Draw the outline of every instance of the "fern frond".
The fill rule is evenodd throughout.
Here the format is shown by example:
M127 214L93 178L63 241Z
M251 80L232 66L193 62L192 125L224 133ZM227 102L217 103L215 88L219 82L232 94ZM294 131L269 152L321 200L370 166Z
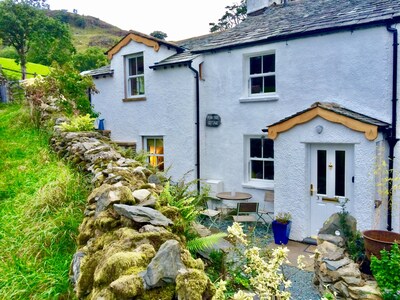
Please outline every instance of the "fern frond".
M186 246L191 253L193 253L204 250L211 247L217 243L220 239L226 236L227 236L227 234L223 232L219 233L213 234L212 235L198 238L188 241Z

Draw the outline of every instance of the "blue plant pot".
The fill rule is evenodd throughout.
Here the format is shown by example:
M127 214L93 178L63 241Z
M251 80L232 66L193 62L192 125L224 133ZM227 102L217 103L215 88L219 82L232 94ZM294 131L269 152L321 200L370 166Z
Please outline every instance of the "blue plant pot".
M286 245L288 242L290 233L291 225L292 222L290 221L286 224L284 224L280 223L275 220L272 223L272 227L274 238L275 244L281 245L282 244Z

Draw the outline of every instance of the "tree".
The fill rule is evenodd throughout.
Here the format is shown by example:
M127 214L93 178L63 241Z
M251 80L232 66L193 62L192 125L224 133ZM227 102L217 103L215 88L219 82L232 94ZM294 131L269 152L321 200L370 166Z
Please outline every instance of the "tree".
M227 10L223 16L219 19L217 23L208 23L211 27L209 32L219 32L233 27L237 25L246 18L247 10L247 1L245 0L241 0L240 4L235 3L231 6L227 6L225 7Z
M154 31L151 33L149 34L154 37L159 39L164 40L166 39L168 35L165 33L161 31Z
M49 17L44 17L41 22L41 29L37 31L32 41L31 49L29 50L28 57L29 61L50 66L54 61L61 65L62 65L71 60L71 57L76 51L73 45L71 33L68 25Z
M74 68L80 71L80 72L94 69L99 68L108 64L109 62L104 52L101 48L95 47L91 47L85 50L85 52L76 54L73 58L73 62Z
M67 27L63 27L61 23L46 16L42 10L44 1L34 0L19 1L5 0L0 2L0 36L5 46L12 46L16 51L19 57L15 61L21 65L22 80L26 78L26 70L27 58L29 51L33 48L37 50L40 49L42 53L51 54L54 58L59 56L67 57L59 50L74 51L72 44L70 35Z

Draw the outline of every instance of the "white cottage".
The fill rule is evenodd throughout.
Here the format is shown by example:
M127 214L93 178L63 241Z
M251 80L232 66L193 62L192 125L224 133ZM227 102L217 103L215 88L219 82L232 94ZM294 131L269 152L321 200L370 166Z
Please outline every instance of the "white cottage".
M150 152L150 163L165 167L175 179L193 169L193 175L225 191L241 191L253 194L252 200L268 205L264 200L274 193L274 212L287 211L293 215L291 238L297 241L315 235L325 219L332 213L340 209L340 204L347 199L347 209L357 218L359 229L386 229L400 231L399 198L379 194L379 182L388 175L376 170L385 159L396 174L399 169L397 135L397 25L400 19L400 0L301 0L278 3L268 0L248 0L248 17L244 22L227 31L194 38L174 43L161 40L133 31L108 51L111 66L90 72L100 93L93 96L92 101L114 141L135 142L138 148ZM396 191L397 183L393 181L394 187L386 189Z

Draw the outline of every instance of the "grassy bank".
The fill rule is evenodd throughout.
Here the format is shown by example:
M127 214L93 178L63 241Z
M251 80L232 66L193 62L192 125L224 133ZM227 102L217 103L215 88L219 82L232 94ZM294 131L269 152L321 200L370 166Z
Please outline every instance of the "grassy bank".
M0 64L2 67L5 74L12 77L20 78L21 76L21 69L20 65L17 64L14 59L0 57ZM32 63L27 63L27 73L27 78L33 78L35 73L39 75L45 75L49 74L50 70L50 68L46 66L38 64Z
M68 281L68 272L71 259L76 247L74 239L77 233L77 229L83 217L82 211L89 189L88 181L55 156L48 147L48 134L40 132L31 125L26 109L20 105L13 104L9 105L0 105L0 214L1 218L0 227L0 299L73 299L73 294Z

